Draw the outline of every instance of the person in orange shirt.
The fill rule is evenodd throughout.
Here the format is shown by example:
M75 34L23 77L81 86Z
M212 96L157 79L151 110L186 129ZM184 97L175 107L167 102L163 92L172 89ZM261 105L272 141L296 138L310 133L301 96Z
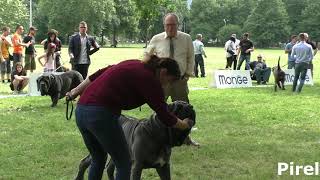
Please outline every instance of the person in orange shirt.
M17 25L16 28L15 32L12 38L13 48L13 67L15 67L15 64L18 62L22 62L22 59L23 47L28 47L31 43L32 42L24 43L23 44L22 39L21 35L23 34L24 30L23 26L21 25Z

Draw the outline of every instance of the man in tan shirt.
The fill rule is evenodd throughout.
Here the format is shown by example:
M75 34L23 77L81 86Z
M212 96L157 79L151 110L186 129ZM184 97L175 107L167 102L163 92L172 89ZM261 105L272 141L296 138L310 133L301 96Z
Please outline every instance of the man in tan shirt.
M179 20L176 14L172 13L169 13L165 15L163 22L165 31L152 37L150 43L146 49L145 54L154 54L160 57L169 57L177 61L181 72L181 79L176 81L169 86L165 87L164 88L165 95L166 99L170 96L172 101L181 100L189 103L188 92L189 94L188 85L189 76L193 76L194 68L194 50L192 40L189 34L183 32L179 31L178 32ZM199 144L193 141L189 138L186 139L186 144L199 146Z

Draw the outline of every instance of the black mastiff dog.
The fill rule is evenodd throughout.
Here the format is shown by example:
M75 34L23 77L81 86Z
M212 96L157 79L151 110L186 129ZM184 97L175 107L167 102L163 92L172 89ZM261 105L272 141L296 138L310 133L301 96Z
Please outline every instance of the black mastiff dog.
M137 119L121 115L119 121L122 126L129 148L132 161L131 180L140 180L142 171L143 169L152 168L156 168L157 172L162 180L171 180L170 165L171 148L182 145L186 137L190 134L191 128L186 130L180 130L176 128L170 128L165 126L160 120L156 114L153 114L149 119L137 120ZM169 111L176 115L180 119L190 118L189 126L191 127L195 124L196 114L192 106L186 102L180 101L175 101L169 105ZM91 160L90 154L88 156L81 160L76 180L82 180L85 172L90 164ZM114 174L115 166L111 159L107 166L107 173L110 180L114 180Z
M280 64L280 56L278 60L278 65L272 68L273 73L275 82L274 89L274 91L277 91L277 87L282 88L280 89L285 90L284 84L285 80L285 72L281 69Z
M58 100L64 97L67 92L76 87L83 81L83 77L82 76L79 72L75 71L68 71L59 75L53 74L52 73L48 74L44 74L37 79L37 87L41 94L41 96L48 95L51 97L52 103L51 107L53 107L57 105Z

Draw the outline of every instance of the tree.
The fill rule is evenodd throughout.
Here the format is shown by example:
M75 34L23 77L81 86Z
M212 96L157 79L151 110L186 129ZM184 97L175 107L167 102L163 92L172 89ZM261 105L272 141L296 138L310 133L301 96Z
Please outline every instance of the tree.
M244 31L249 32L251 39L255 42L257 46L264 47L268 47L276 45L279 42L285 42L290 31L288 15L284 6L284 3L280 0L259 0L256 7L255 7L245 23L244 24Z
M7 26L11 27L11 29L15 30L16 25L20 24L26 27L28 27L28 12L25 5L24 5L22 0L1 0L0 3L0 27Z
M190 17L193 17L190 21L190 23L192 28L191 33L192 37L199 33L202 34L209 39L216 39L217 37L217 33L220 28L225 25L224 20L223 22L224 17L222 15L219 4L214 0L198 0L192 2L191 7Z
M302 12L300 21L298 23L298 27L300 27L300 32L307 32L313 41L315 41L319 42L320 40L320 30L319 32L320 26L320 21L319 23L320 14L319 10L320 6L320 1L312 1L312 4L310 0L310 2Z
M56 29L63 35L70 35L77 31L78 31L78 26L79 22L84 20L88 23L89 31L93 34L100 35L103 28L104 23L106 19L110 18L110 14L108 13L112 11L113 4L113 0L80 0L76 1L62 0L57 1L45 0L41 0L39 4L39 13L47 18L40 18L46 20L48 20L47 25L48 28L52 28Z
M222 43L226 42L230 37L232 33L233 34L241 35L241 30L242 30L240 26L238 25L230 25L232 24L224 26L219 30L219 31L217 36L220 42Z
M300 19L301 20L302 11L306 8L307 5L311 5L314 3L318 3L318 1L299 0L283 0L286 9L289 17L289 23L288 23L291 28L291 34L298 34L300 30L298 27L298 23ZM315 11L313 12L319 12L317 11L319 10ZM289 34L288 38L290 36Z
M111 13L111 17L107 22L105 28L106 31L111 32L112 36L112 43L115 47L116 45L116 37L121 34L122 34L126 36L132 35L131 36L137 32L137 17L135 13L136 8L133 1L129 0L114 0L113 6L114 4L113 10Z

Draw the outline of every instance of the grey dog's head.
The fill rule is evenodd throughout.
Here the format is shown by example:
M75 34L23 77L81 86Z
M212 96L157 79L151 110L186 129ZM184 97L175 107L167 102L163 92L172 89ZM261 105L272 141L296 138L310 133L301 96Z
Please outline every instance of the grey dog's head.
M54 79L54 75L50 74L51 75L43 75L37 78L37 87L39 92L40 90L41 96L48 95L50 87L51 87L51 85L55 78Z
M189 134L191 130L191 128L195 125L196 121L196 113L192 105L183 101L174 101L173 103L169 104L169 111L171 112L177 117L182 120L186 118L188 118L192 121L189 121L189 124L190 128L185 130L181 130L176 128L169 128L169 132L171 129L171 140L172 146L178 146L182 145L185 139Z

